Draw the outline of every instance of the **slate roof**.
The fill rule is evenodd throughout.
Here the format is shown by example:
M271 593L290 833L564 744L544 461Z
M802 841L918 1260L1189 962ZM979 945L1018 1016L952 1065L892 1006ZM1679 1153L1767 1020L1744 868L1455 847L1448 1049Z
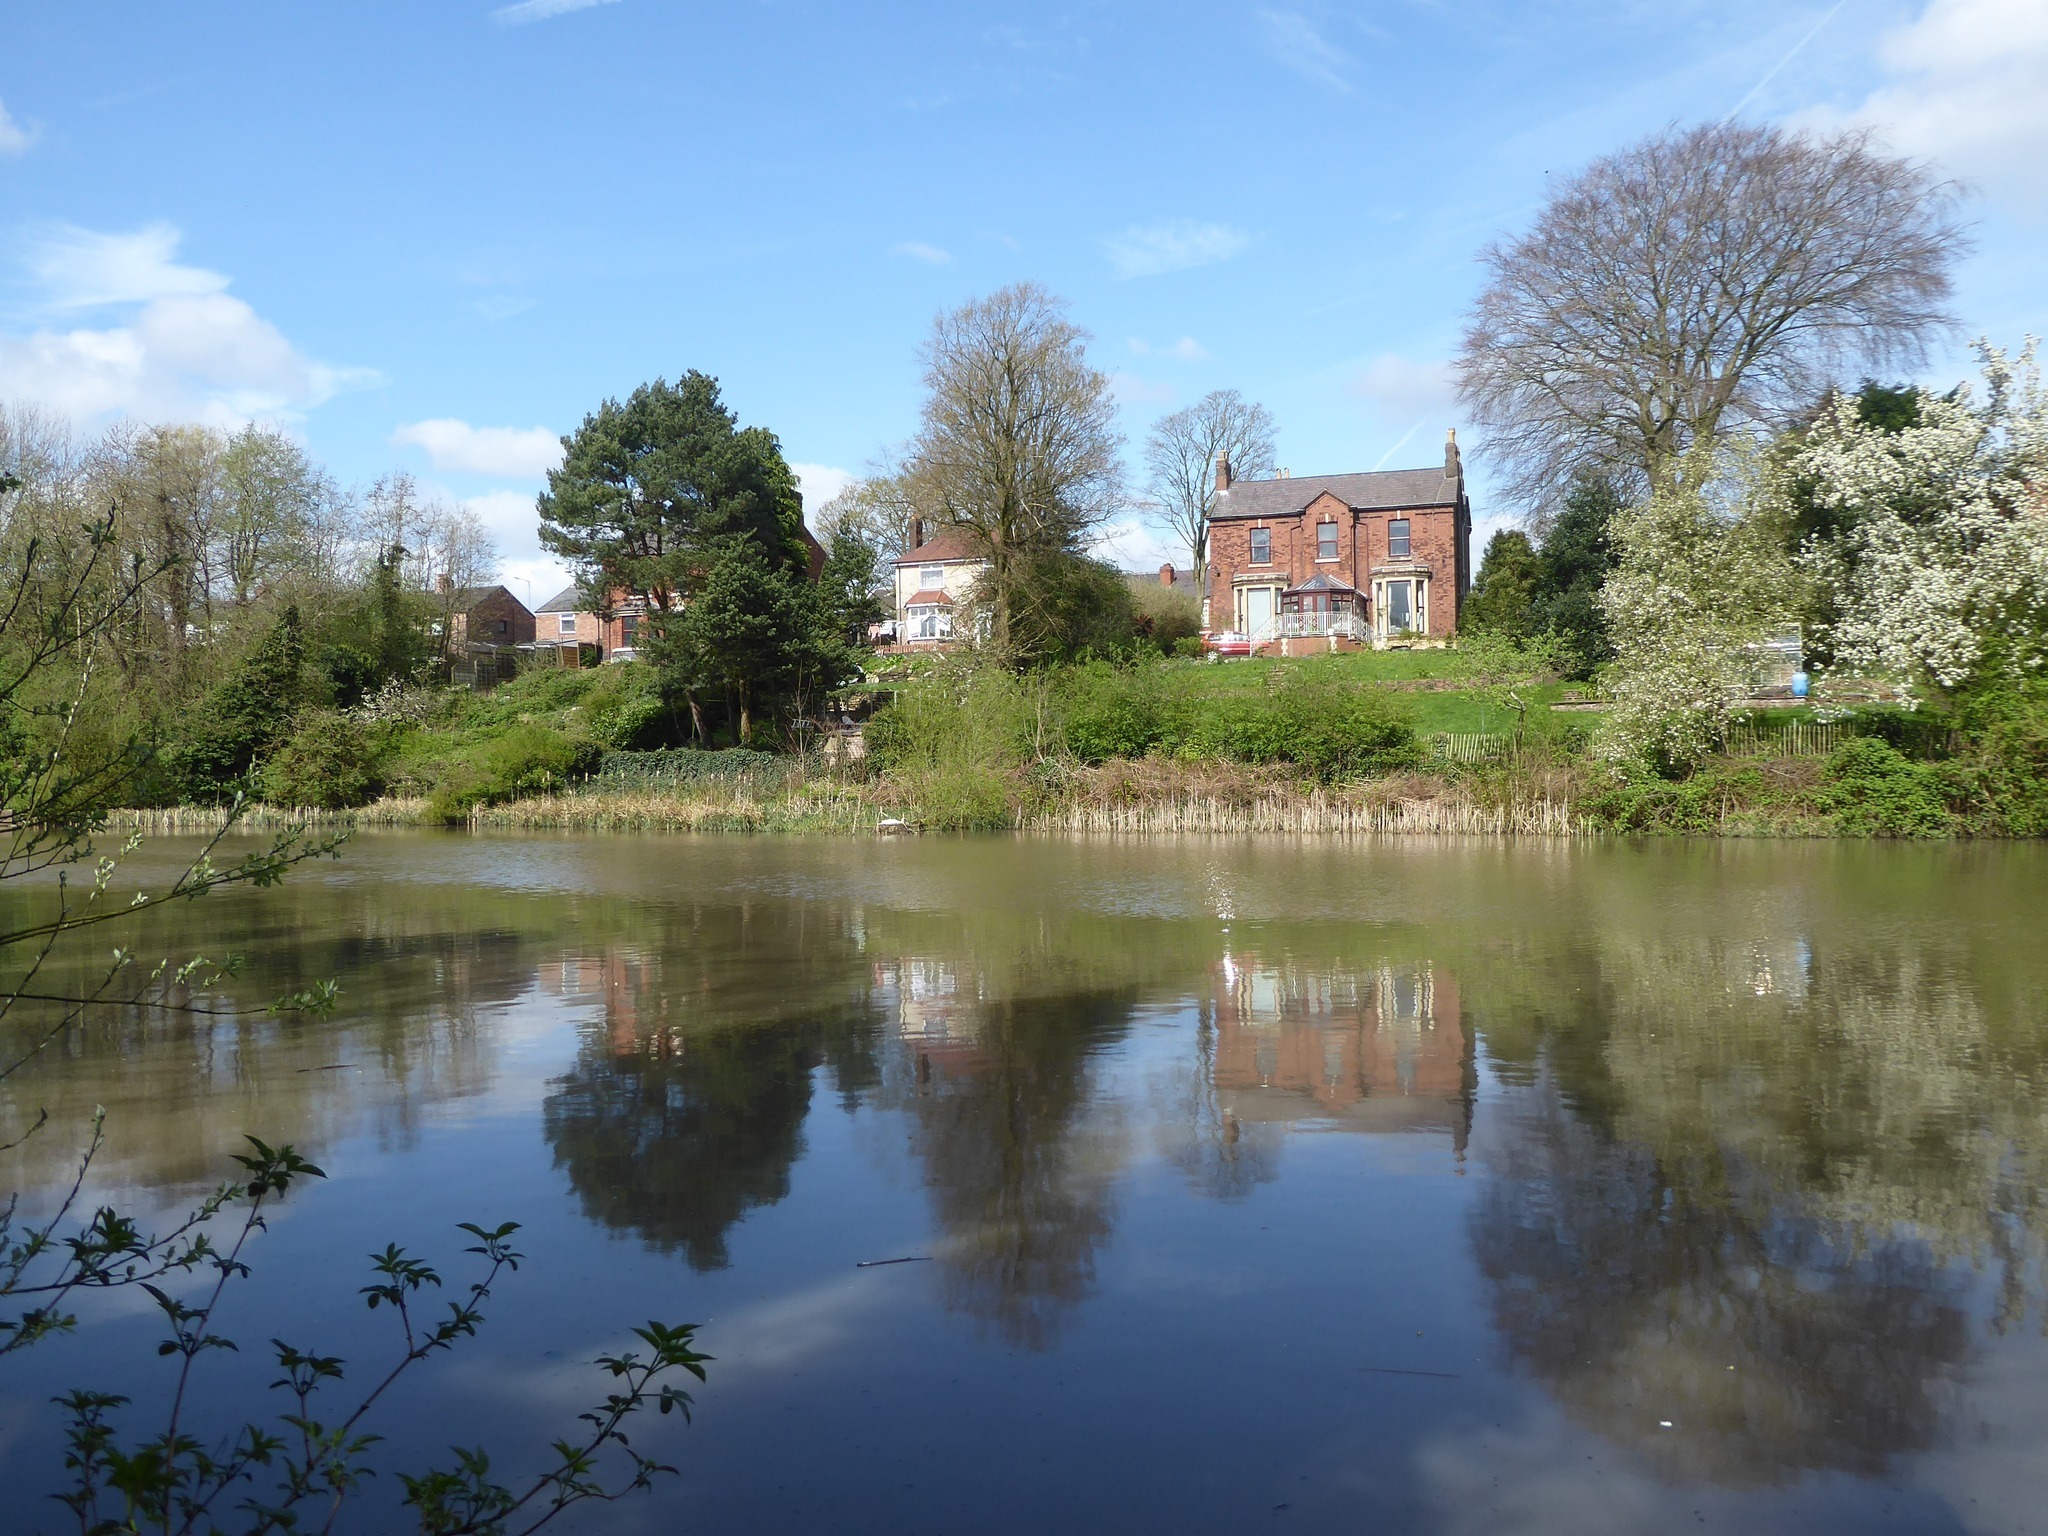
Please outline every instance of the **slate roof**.
M453 610L460 612L468 612L496 594L502 593L517 606L523 608L523 604L500 583L486 586L455 588L448 594Z
M578 588L572 585L536 609L535 613L566 612L575 612L586 611L579 595Z
M1235 481L1228 490L1217 493L1212 521L1292 516L1303 512L1311 502L1326 491L1356 510L1380 510L1455 506L1460 495L1460 477L1435 468Z
M896 566L985 558L968 530L955 527L940 529L933 537L894 561Z

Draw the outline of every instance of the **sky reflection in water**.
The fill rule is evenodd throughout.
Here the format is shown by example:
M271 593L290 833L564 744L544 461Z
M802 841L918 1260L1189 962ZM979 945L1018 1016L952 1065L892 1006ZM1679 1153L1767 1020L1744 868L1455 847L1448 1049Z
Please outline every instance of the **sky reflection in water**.
M1110 844L935 839L893 844L381 836L277 892L158 916L154 948L247 954L242 1003L339 974L344 1009L317 1025L128 1014L68 1043L0 1106L11 1124L45 1104L56 1122L6 1169L30 1191L62 1178L92 1104L109 1107L108 1189L165 1207L208 1186L240 1131L293 1140L334 1175L286 1208L230 1325L251 1344L275 1333L369 1359L379 1336L354 1299L356 1256L395 1238L455 1265L454 1221L521 1219L533 1262L496 1296L484 1339L394 1406L394 1440L535 1446L593 1390L579 1364L642 1317L700 1321L716 1363L694 1430L661 1440L682 1479L583 1528L883 1531L1309 1528L1554 1533L1659 1529L2028 1531L2048 1492L2048 1395L2039 1284L2048 1153L2043 857L2037 848ZM60 1528L30 1497L56 1459L44 1397L65 1384L130 1386L155 1325L122 1305L112 1320L0 1374L0 1531ZM262 1392L254 1347L213 1380Z

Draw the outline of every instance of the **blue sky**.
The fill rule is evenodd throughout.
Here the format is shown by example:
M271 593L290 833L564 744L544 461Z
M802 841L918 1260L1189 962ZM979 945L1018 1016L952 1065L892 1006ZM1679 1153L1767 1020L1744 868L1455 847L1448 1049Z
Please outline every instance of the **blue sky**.
M1299 474L1434 461L1457 414L1443 376L1487 241L1525 226L1553 176L1664 124L1731 114L1798 123L1864 122L1971 183L1979 249L1962 271L1958 308L1969 332L2010 344L2048 324L2040 251L2048 209L2048 0L1521 0L1517 3L938 5L765 0L583 0L58 5L0 2L0 398L39 400L90 429L118 416L280 422L348 481L403 467L486 517L515 590L546 598L561 573L538 556L531 503L553 443L602 398L692 367L717 375L741 419L776 431L814 501L915 427L918 345L936 311L1023 277L1067 297L1117 384L1127 435L1212 387L1237 386L1279 418L1281 462ZM1111 548L1133 566L1166 552L1134 525ZM1475 461L1482 532L1491 519L1482 452ZM1960 348L1935 377L1962 375Z

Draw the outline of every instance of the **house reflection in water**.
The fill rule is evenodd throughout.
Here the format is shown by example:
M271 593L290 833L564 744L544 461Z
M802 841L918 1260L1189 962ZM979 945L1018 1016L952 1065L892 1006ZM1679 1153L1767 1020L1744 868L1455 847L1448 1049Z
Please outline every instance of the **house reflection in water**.
M595 954L573 955L537 966L537 978L541 990L575 1006L602 1006L606 1037L611 1051L619 1056L651 1050L659 1054L672 1042L668 1038L669 995L660 984L660 958L632 948L616 948Z
M1477 1078L1472 1045L1463 1025L1455 979L1426 964L1388 964L1356 970L1314 969L1227 954L1211 967L1215 1032L1212 1078L1223 1114L1247 1124L1318 1119L1332 1128L1371 1132L1448 1131L1461 1153L1469 1133Z
M905 957L875 961L872 968L872 998L887 1029L902 1046L893 1064L898 1070L907 1067L913 1080L905 1087L912 1093L930 1093L945 1082L969 1078L989 1064L981 1038L981 988L970 978L964 985L957 964L946 959Z

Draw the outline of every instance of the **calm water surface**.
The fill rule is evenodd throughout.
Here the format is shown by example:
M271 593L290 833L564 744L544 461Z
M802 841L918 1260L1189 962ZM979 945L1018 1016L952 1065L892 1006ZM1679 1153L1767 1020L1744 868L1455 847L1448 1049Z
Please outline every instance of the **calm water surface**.
M99 1193L165 1211L210 1186L243 1131L294 1142L332 1175L287 1201L222 1321L246 1352L208 1364L206 1412L265 1389L272 1334L370 1363L388 1346L386 1315L362 1312L363 1254L396 1239L460 1273L459 1220L521 1220L528 1264L499 1287L483 1337L416 1378L381 1425L414 1464L452 1441L531 1456L600 1391L585 1362L645 1317L697 1322L715 1363L692 1428L650 1423L641 1443L682 1468L657 1494L586 1519L576 1530L1596 1533L1667 1530L2023 1533L2048 1527L2048 1349L2042 1333L2048 1129L2048 860L2039 847L1662 846L474 838L381 834L271 893L242 893L153 918L139 949L248 957L223 999L251 1006L328 975L345 987L338 1014L309 1024L133 1013L101 1021L0 1092L0 1132L47 1106L54 1123L0 1168L34 1202L64 1181L92 1106L109 1111ZM155 1323L131 1296L96 1311L97 1326L0 1367L0 1531L62 1530L47 1493L60 1452L46 1397L75 1384L161 1399ZM355 1529L385 1529L387 1487L359 1509Z

